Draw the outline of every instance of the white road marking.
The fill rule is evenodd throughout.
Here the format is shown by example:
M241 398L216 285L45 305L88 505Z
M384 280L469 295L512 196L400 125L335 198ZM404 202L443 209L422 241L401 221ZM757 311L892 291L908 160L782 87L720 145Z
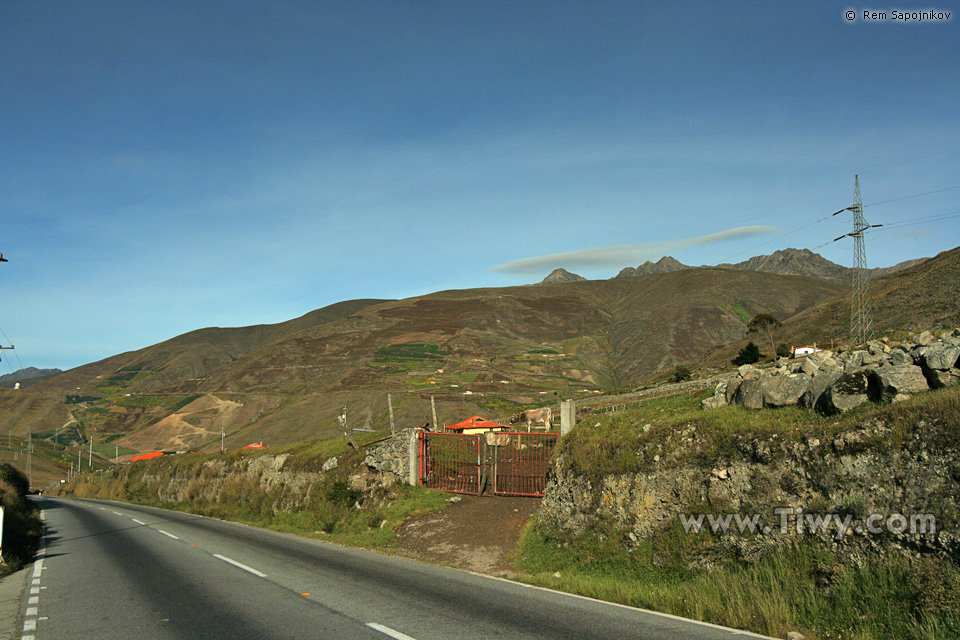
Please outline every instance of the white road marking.
M28 600L28 605L38 605L39 601L39 597L37 596L31 596Z
M380 624L371 622L365 625L397 640L416 640L415 638Z
M123 514L119 512L115 511L113 511L114 514L119 516L123 516Z
M138 524L141 525L146 525L146 523L141 521L137 519L132 519L133 522Z
M163 530L156 530L160 533L175 540L180 540L180 538L174 535Z
M35 565L33 575L34 578L40 577L43 570L43 565L44 559L39 559Z
M219 554L213 554L214 557L219 559L225 562L259 577L263 578L267 577L267 575L259 571L241 563Z
M28 607L26 610L25 616L28 617L36 617L38 611L37 607Z
M24 632L29 631L36 631L36 620L34 619L24 620L23 630Z

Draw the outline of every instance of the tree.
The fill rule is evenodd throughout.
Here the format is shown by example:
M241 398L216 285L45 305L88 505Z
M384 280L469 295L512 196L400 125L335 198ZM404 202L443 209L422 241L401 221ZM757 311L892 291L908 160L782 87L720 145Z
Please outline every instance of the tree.
M759 313L748 323L747 328L749 333L757 335L770 343L770 354L776 354L776 340L782 324L777 318L768 313Z
M676 367L674 374L671 380L676 383L682 382L691 379L692 375L691 371L686 367L681 365Z
M760 360L760 352L759 348L755 343L751 341L742 349L740 351L738 355L732 362L737 365L752 364Z
M782 343L777 346L776 353L778 357L791 357L792 351L790 347L786 343Z

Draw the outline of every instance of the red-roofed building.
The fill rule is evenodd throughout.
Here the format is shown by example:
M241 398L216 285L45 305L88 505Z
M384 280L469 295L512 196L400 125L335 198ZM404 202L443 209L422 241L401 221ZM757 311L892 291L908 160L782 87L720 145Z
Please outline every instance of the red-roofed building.
M131 462L151 459L165 455L163 451L156 451L148 453L139 455L131 458L130 460Z
M474 416L459 423L452 425L448 425L444 428L451 431L457 431L466 434L473 434L482 433L490 431L507 431L512 429L509 425L503 425L483 418L479 416Z

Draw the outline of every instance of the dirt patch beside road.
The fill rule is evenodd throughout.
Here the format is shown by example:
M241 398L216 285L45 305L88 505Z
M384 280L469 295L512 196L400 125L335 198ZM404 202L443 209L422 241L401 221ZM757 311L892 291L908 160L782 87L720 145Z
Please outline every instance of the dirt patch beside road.
M466 495L441 512L417 517L404 524L398 531L399 551L402 555L425 561L469 570L484 574L512 578L515 574L510 565L511 555L516 548L522 527L540 506L540 498L502 497L480 497Z

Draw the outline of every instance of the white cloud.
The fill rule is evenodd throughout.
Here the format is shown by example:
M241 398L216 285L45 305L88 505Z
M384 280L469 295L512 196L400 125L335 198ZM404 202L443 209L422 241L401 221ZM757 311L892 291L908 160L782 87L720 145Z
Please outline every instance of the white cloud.
M536 274L559 267L587 269L609 267L622 267L641 263L647 260L660 257L667 253L730 239L743 238L781 231L777 226L756 225L730 229L702 236L667 241L598 247L515 260L491 267L491 271L516 274Z

